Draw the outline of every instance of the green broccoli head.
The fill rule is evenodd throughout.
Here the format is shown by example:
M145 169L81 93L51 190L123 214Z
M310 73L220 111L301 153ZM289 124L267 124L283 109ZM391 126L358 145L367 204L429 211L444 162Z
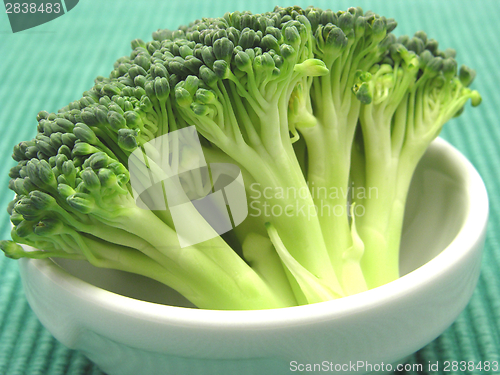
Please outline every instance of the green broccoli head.
M420 157L448 120L460 114L469 98L473 106L480 104L481 96L470 87L476 72L464 66L458 69L454 49L439 50L438 43L422 32L397 38L392 34L397 22L358 7L336 12L312 7L277 7L268 13L232 12L218 18L204 18L174 30L157 30L149 43L137 38L131 42L132 53L117 60L109 77L98 77L91 89L56 113L39 112L36 137L15 146L12 157L18 164L11 169L9 187L17 194L8 207L13 227L11 241L0 241L0 248L11 258L29 257L34 258L59 257L86 259L96 266L120 269L151 277L174 288L200 307L223 309L250 309L283 307L337 298L386 283L398 276L398 252L404 202L413 171ZM259 198L248 196L249 206L261 211L230 233L182 249L171 210L142 210L136 202L137 187L131 183L132 170L146 192L149 183L164 174L152 144L158 139L194 125L208 162L237 164L245 178L247 189ZM175 181L165 182L186 190L184 202L199 194L195 186L202 173L193 172ZM384 200L350 199L346 193L351 187L376 188ZM188 209L193 228L201 228L202 218L193 204ZM366 216L354 218L352 204L365 207ZM267 205L283 215L261 214ZM320 214L320 210L342 208L342 213ZM198 160L199 154L192 154L187 164ZM145 163L146 169L136 168L135 162ZM333 189L341 194L323 194ZM29 245L36 249L23 248L17 244Z

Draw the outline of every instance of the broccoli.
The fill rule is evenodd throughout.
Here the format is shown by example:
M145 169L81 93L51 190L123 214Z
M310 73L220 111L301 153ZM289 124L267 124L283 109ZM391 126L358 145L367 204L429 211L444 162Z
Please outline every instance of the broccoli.
M264 309L285 307L336 299L387 283L397 278L399 245L407 190L419 159L447 121L460 114L469 98L477 106L482 98L469 87L476 73L465 66L458 71L453 50L439 51L437 43L420 31L413 38L393 36L396 21L356 8L335 12L318 8L278 7L268 13L232 12L218 18L205 18L174 30L157 30L152 41L133 40L131 55L118 59L109 77L99 77L83 97L54 113L39 112L37 137L14 146L13 158L18 164L10 170L10 187L16 194L8 209L13 227L10 241L0 241L0 248L13 259L58 257L86 260L95 266L123 270L153 278L175 289L201 309ZM208 194L216 177L195 169L166 180L181 165L195 163L203 156L175 141L167 145L158 140L194 126L206 162L235 164L241 170L247 194L247 208L260 212L220 237L196 207L195 199ZM184 246L170 208L156 206L157 197L146 184L158 180L159 197L185 202L184 220L196 231L209 234L209 240ZM183 154L183 161L171 156L166 165L155 156L155 142ZM351 194L353 189L376 190L376 196ZM174 197L165 193L167 184L180 193ZM141 201L152 209L144 209L137 200L138 189ZM140 175L136 186L130 175Z
M399 275L398 268L398 257L404 211L409 185L418 162L433 139L437 137L445 123L462 111L466 102L470 99L472 106L480 105L481 98L478 92L468 88L475 74L471 69L463 66L458 71L454 50L439 51L436 41L427 38L425 33L419 32L412 38L401 37L392 45L385 59L368 70L359 74L353 91L362 103L359 119L359 133L352 151L357 154L355 166L351 170L357 175L352 182L366 188L377 187L377 196L367 196L359 198L358 203L363 205L366 211L358 220L360 236L365 246L365 250L361 265L369 287L375 287L396 279Z

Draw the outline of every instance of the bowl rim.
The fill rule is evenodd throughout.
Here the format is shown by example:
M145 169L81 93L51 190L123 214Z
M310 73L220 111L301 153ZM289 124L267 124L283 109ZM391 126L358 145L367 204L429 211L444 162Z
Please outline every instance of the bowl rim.
M223 327L227 329L233 327L252 329L296 325L319 320L337 318L363 311L405 296L436 280L440 275L453 268L472 249L481 241L486 230L489 211L488 197L484 182L475 168L466 157L448 142L440 137L432 142L432 147L447 153L462 166L461 170L468 183L466 187L469 195L468 213L460 231L451 243L441 252L427 263L392 282L364 292L334 300L307 305L265 310L214 310L164 305L140 300L125 296L100 288L80 279L66 271L50 259L19 259L26 265L30 262L38 271L67 291L91 303L116 313L133 316L138 319L182 326L211 329Z

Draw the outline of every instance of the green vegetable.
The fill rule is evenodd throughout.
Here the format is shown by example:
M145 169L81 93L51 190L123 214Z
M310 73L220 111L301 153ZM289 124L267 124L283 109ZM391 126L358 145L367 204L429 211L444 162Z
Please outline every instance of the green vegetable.
M457 68L453 50L440 51L436 42L420 32L413 37L394 37L395 21L357 8L336 12L315 8L277 7L274 11L258 15L247 12L226 13L222 18L205 18L173 31L163 29L153 33L153 41L132 40L132 54L117 61L109 77L98 77L92 89L83 93L83 97L55 113L39 112L37 137L14 147L13 158L19 163L10 170L10 188L17 194L8 208L13 226L12 241L0 241L0 246L8 257L85 259L96 266L118 269L147 276L173 287L201 309L260 309L285 307L331 300L379 286L398 278L398 255L405 202L411 177L421 156L449 119L460 114L469 98L474 106L482 101L478 93L468 88L476 73L467 67ZM196 199L207 195L213 188L202 169L192 169L202 157L178 140L164 147L181 150L182 161L172 160L171 171L158 163L154 142L194 125L207 163L226 163L240 167L247 194L248 217L228 233L219 236L196 207ZM183 222L212 239L184 247L171 208L159 208L147 181L157 181L161 198L170 187L184 193L174 198L183 204ZM146 210L138 202L131 175L139 174L142 203L156 206ZM176 167L188 171L170 179Z

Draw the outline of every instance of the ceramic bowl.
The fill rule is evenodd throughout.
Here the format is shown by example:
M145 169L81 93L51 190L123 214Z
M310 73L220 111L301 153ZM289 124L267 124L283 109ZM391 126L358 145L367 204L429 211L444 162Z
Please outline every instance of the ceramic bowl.
M220 311L195 309L169 288L148 279L111 270L97 269L82 261L20 260L19 264L28 302L42 323L64 345L81 351L108 374L126 375L191 374L263 374L276 375L310 371L340 373L388 372L404 362L405 358L436 338L453 322L469 301L478 279L488 214L488 201L485 187L479 175L463 155L442 139L436 139L419 165L412 184L407 207L401 253L401 279L362 293L337 300L304 306L262 311Z

